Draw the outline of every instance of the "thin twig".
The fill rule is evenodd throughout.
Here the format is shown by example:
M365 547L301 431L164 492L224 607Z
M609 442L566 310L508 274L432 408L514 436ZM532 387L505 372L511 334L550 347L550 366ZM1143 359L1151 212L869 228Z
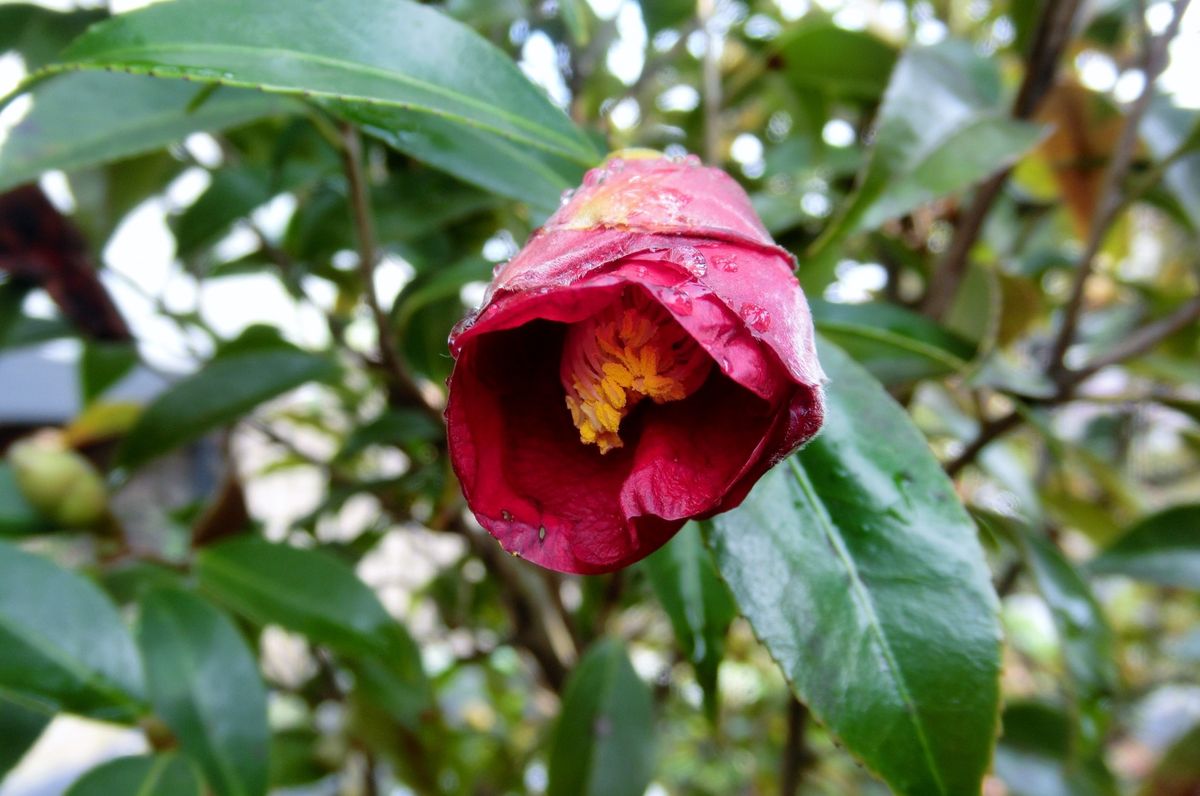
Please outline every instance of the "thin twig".
M1021 423L1022 415L1016 410L995 420L985 422L974 440L966 446L962 452L945 466L945 471L949 476L954 477L980 454L984 448L996 439L1017 427Z
M939 318L949 310L966 273L969 255L995 202L1001 193L1012 171L1011 166L998 171L979 185L956 227L950 242L936 267L922 309L929 317ZM1070 36L1080 0L1045 3L1026 65L1025 77L1014 102L1013 117L1019 119L1031 119L1043 98L1053 84L1059 62Z
M1088 238L1075 270L1070 296L1057 334L1047 360L1047 373L1054 376L1066 371L1065 354L1074 340L1081 313L1086 284L1094 268L1096 258L1111 227L1127 204L1121 188L1133 159L1138 141L1141 122L1153 98L1155 83L1166 65L1168 45L1177 33L1190 0L1176 0L1173 18L1162 34L1147 41L1143 56L1144 85L1125 117L1120 135L1102 182L1097 205L1090 224Z
M1200 319L1200 296L1196 296L1182 305L1173 312L1157 321L1137 330L1103 354L1097 357L1082 367L1074 370L1065 371L1064 382L1072 386L1083 381L1102 369L1138 356L1151 350L1165 339Z
M697 6L700 25L705 34L705 48L702 63L702 89L704 124L704 159L709 165L720 166L721 142L720 117L722 97L718 45L718 37L714 34L712 18L715 8L715 0L698 0Z
M352 213L359 245L358 262L364 297L377 329L380 356L394 393L401 403L416 406L440 421L440 412L427 402L421 390L407 370L396 345L396 336L389 317L380 304L375 286L374 273L379 256L366 181L362 166L362 142L358 130L352 125L343 123L340 128L341 144L339 150L348 184Z
M805 738L808 721L808 709L793 695L789 700L787 719L787 733L781 759L780 790L781 796L792 796L797 792L805 773L812 765L816 759Z

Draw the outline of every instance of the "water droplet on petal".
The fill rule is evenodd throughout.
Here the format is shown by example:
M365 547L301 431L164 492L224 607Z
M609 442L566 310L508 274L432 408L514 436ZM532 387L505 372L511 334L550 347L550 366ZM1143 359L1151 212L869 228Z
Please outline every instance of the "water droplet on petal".
M668 261L682 266L695 276L703 276L707 270L707 259L700 250L692 246L681 246L671 250L668 256Z
M677 289L668 292L664 298L664 302L668 308L676 315L688 315L692 312L693 306L692 298L687 293Z
M754 330L761 333L766 331L770 328L771 322L771 318L768 312L760 306L748 303L742 306L739 314L746 323Z
M733 273L738 271L739 265L736 258L730 255L717 255L710 259L715 267L724 272Z
M564 206L570 202L574 195L575 189L568 188L562 191L560 195L560 206Z
M612 172L619 172L624 170L626 166L625 160L618 158L612 158L604 165Z

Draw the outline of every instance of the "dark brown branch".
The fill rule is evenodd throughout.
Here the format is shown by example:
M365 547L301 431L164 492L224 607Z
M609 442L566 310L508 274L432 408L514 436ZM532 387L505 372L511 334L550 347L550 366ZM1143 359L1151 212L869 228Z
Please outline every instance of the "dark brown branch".
M797 792L806 772L816 761L816 757L807 744L805 738L809 715L806 707L793 696L789 700L787 720L787 733L781 760L780 787L781 796L794 796Z
M1074 339L1081 312L1086 284L1093 270L1096 257L1109 230L1128 203L1121 188L1133 159L1138 141L1140 125L1153 97L1155 83L1166 65L1168 45L1177 33L1190 0L1175 0L1173 17L1165 32L1147 41L1144 49L1142 67L1145 81L1142 90L1127 112L1119 138L1105 174L1095 212L1092 218L1086 243L1075 270L1071 291L1056 337L1047 361L1047 373L1054 376L1066 371L1064 357Z
M951 306L966 272L970 253L994 204L1012 171L1012 167L1007 167L987 178L975 191L968 207L956 227L948 247L936 266L922 309L925 314L939 319ZM1080 0L1046 1L1027 60L1025 77L1014 102L1013 117L1019 119L1031 119L1044 96L1053 84L1060 59L1070 36Z
M348 123L340 127L341 137L340 153L348 185L352 214L359 246L358 258L359 271L365 300L377 329L379 352L393 395L393 402L414 406L431 415L440 422L440 412L429 404L408 371L396 345L396 336L389 317L380 305L374 282L374 270L380 255L373 223L367 186L362 167L362 142L358 130Z
M1020 425L1022 417L1016 410L993 421L985 422L979 433L972 442L968 444L958 456L945 465L945 472L953 478L977 457L987 445Z

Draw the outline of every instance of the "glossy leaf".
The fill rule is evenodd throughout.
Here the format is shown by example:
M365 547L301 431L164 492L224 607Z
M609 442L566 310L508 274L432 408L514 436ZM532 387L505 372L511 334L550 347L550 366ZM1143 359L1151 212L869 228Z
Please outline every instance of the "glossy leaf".
M529 82L510 59L469 28L428 7L405 0L367 0L356 4L353 15L318 0L178 0L118 16L91 29L64 53L58 68L91 69L108 67L206 83L247 87L326 100L339 112L353 119L356 108L372 104L372 118L383 123L382 109L395 108L431 114L589 165L598 157L589 141Z
M123 757L106 762L87 772L68 789L65 796L184 796L202 796L202 785L188 760L177 754L151 755Z
M725 636L738 611L727 587L722 581L702 540L699 527L693 523L687 525L665 546L645 560L644 566L652 586L671 623L681 650L695 669L697 680L704 692L705 707L710 719L715 720L718 714L718 668L723 655Z
M1099 605L1086 582L1051 541L1028 531L1018 535L1018 543L1053 618L1062 648L1065 668L1070 678L1070 687L1077 702L1080 736L1085 748L1093 749L1101 740L1091 714L1098 711L1101 702L1114 694L1118 685L1115 639Z
M90 25L107 17L107 11L99 9L78 9L66 12L60 12L34 4L18 3L0 4L0 52L13 51L20 54L26 70L35 70L51 60L68 44Z
M526 202L545 216L557 209L562 192L577 185L583 176L584 169L578 162L542 150L525 147L487 132L463 126L445 118L413 111L359 107L349 112L365 131L412 157L489 191Z
M37 741L53 717L52 712L44 706L34 706L28 701L7 693L0 691L0 782L6 773L16 766Z
M418 648L405 630L387 613L372 590L366 586L348 566L324 553L268 542L258 537L242 537L202 550L197 558L197 574L202 588L241 615L260 625L276 624L302 634L314 642L351 656L371 658L360 667L376 692L381 693L393 712L412 722L429 704L430 691L422 669Z
M998 67L962 41L948 40L933 46L908 48L893 72L879 112L873 150L859 178L856 191L810 253L815 258L849 233L874 228L931 200L964 189L1015 160L1037 142L1043 132L1036 126L1011 119L1001 94Z
M214 171L209 186L173 223L179 257L187 258L194 256L204 247L214 243L240 218L247 216L256 208L270 200L273 195L269 170L261 168L229 167Z
M1116 790L1110 776L1099 761L1083 762L1072 759L1070 744L1071 731L1070 720L1066 712L1052 705L1037 702L1019 701L1008 705L1004 711L1002 723L1003 731L995 753L995 773L1005 784L1012 796L1116 796Z
M765 476L739 509L714 518L710 540L719 568L743 611L801 699L844 745L901 794L953 794L977 792L989 762L998 709L1000 635L996 600L973 524L920 433L878 383L838 348L822 340L818 351L828 376L826 424L817 439Z
M1119 574L1166 586L1200 589L1200 504L1186 504L1173 507L1145 518L1126 531L1113 545L1089 563L1089 569L1094 573Z
M339 371L329 358L286 346L274 346L258 350L238 350L214 359L194 374L178 382L152 402L140 417L118 453L118 463L128 468L135 468L158 456L211 430L234 421L259 404L308 382L333 379Z
M181 590L160 589L150 593L143 601L138 641L146 667L149 695L157 715L169 726L185 753L199 765L215 796L259 796L266 793L268 734L265 692L254 656L230 620L207 602Z
M357 653L393 654L391 632L397 625L375 595L347 565L325 553L267 541L257 537L240 537L203 550L197 555L197 574L202 588L239 613L259 624L278 624L332 647Z
M84 404L90 403L116 384L133 369L139 360L137 348L133 344L96 341L88 341L84 346L79 366L81 396Z
M654 736L651 694L634 670L622 645L618 641L605 639L592 646L578 663L566 686L550 752L548 796L642 796L653 774Z
M142 672L132 638L113 605L103 593L88 580L7 543L0 543L0 650L0 687L35 695L68 709L103 716L123 716L137 709L142 688Z
M293 107L282 99L247 91L223 89L192 110L188 107L200 89L188 83L158 80L135 75L86 72L60 75L35 87L33 109L14 127L0 149L0 190L39 178L47 170L70 171L93 166L162 148L196 131L222 129Z
M815 324L823 336L843 349L884 384L890 385L962 371L975 352L975 346L926 317L894 305L878 303L862 304L839 304L813 299L810 304Z
M1147 147L1155 158L1161 160L1174 156L1174 161L1164 172L1163 181L1167 189L1174 197L1194 230L1200 231L1200 136L1196 134L1197 124L1195 111L1175 106L1167 97L1159 95L1153 101L1140 130Z
M782 38L777 50L787 77L793 84L805 89L816 89L831 96L870 100L878 99L883 93L897 58L896 49L877 37L864 31L849 30L829 22L822 21L797 27L793 33Z

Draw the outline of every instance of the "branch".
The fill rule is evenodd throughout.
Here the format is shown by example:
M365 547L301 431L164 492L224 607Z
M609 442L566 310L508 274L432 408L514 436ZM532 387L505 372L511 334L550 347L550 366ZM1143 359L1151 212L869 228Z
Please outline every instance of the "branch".
M1076 268L1070 297L1064 311L1062 322L1047 361L1047 373L1053 376L1061 375L1065 370L1064 356L1074 339L1081 312L1086 283L1093 270L1095 259L1111 226L1128 203L1120 189L1131 165L1138 141L1140 124L1153 97L1154 85L1167 63L1167 46L1177 33L1190 0L1176 0L1173 17L1165 32L1147 42L1144 50L1142 67L1145 79L1142 90L1129 109L1100 191L1100 198L1091 222L1087 241Z
M416 406L441 423L440 412L426 400L421 390L407 370L396 346L396 336L387 313L381 308L375 288L374 271L379 255L365 177L362 168L362 144L358 130L349 123L340 126L341 144L339 150L348 184L352 213L359 245L358 262L365 299L377 330L380 354L394 397L398 402Z
M1122 342L1079 369L1060 371L1056 382L1058 389L1054 396L1039 402L1043 405L1059 404L1073 399L1073 391L1076 386L1102 369L1134 358L1151 350L1164 340L1200 319L1200 294L1186 302L1169 315L1132 333ZM1015 411L984 424L976 438L954 459L945 466L946 473L953 477L976 458L988 444L1020 425L1023 416L1021 412Z
M720 112L722 101L720 69L717 48L717 38L713 33L712 17L715 10L715 0L697 0L698 14L701 27L705 34L705 48L702 64L702 88L704 123L704 159L709 165L716 166L720 164Z
M1016 410L995 420L985 422L981 428L979 433L972 442L967 445L957 457L946 464L945 471L949 476L954 477L980 454L984 448L996 439L1019 426L1022 420L1022 415Z
M807 708L792 695L789 700L787 719L787 733L781 761L780 788L780 796L792 796L797 792L805 773L816 761L816 757L807 744L805 738L809 714Z
M1104 354L1094 359L1086 365L1076 370L1064 371L1063 384L1071 387L1085 380L1103 368L1134 358L1151 350L1164 340L1200 319L1200 294L1186 302L1169 315L1134 332Z
M936 266L922 309L929 317L940 318L951 306L966 272L969 254L979 236L986 219L1013 169L1008 166L989 177L977 188L966 211L957 225L948 247ZM1070 35L1080 0L1045 3L1027 62L1025 77L1014 102L1013 117L1017 119L1030 119L1054 81L1058 65Z

